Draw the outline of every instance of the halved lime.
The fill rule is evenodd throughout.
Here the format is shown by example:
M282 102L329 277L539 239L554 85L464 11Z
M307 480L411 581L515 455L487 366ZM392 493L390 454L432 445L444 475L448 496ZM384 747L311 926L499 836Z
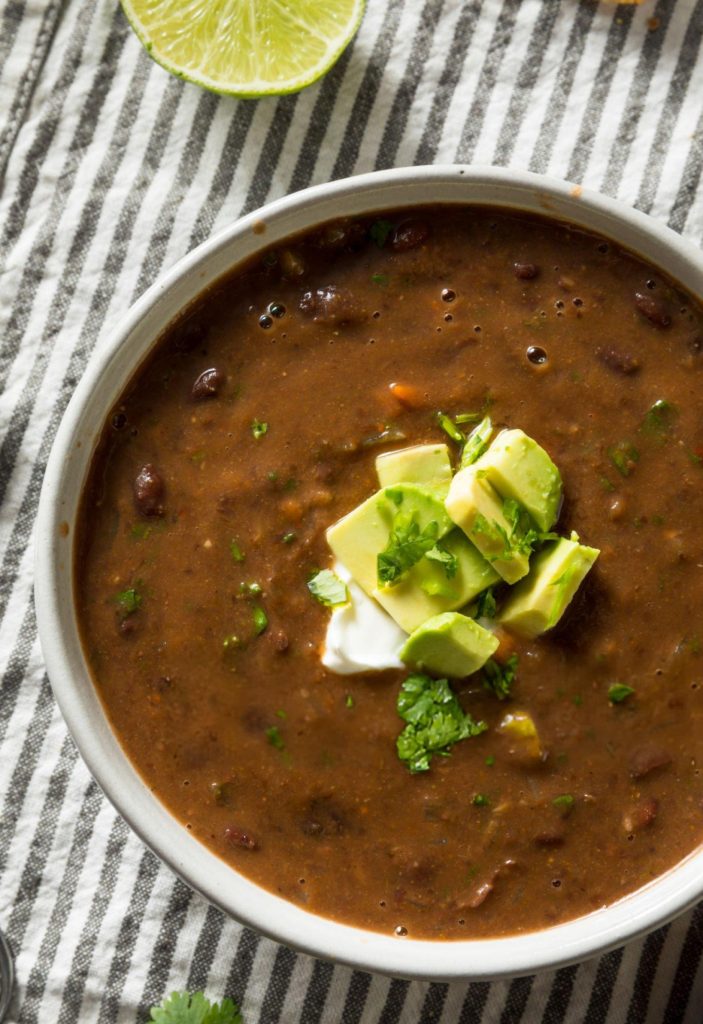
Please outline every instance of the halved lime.
M150 55L169 72L216 92L251 98L294 92L314 82L333 66L356 32L363 13L365 0L120 0L127 18Z

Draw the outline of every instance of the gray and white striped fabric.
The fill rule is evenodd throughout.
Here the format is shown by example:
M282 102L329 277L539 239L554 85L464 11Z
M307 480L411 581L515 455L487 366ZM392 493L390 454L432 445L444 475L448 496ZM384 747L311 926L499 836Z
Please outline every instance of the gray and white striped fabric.
M51 696L39 649L32 600L32 527L43 471L59 419L92 350L101 346L112 323L161 271L219 227L270 199L317 182L378 168L421 163L466 161L528 168L579 181L639 207L700 244L703 237L703 0L647 0L639 6L572 0L372 0L355 42L324 81L297 96L253 102L219 99L170 77L147 59L114 0L0 0L0 923L16 952L18 985L10 1016L14 1024L145 1024L149 1007L174 988L205 989L215 998L228 993L242 1006L246 1024L514 1024L521 1022L698 1022L703 1020L703 906L644 939L595 961L542 976L492 984L410 984L316 962L244 930L194 895L150 854L105 801L79 758Z

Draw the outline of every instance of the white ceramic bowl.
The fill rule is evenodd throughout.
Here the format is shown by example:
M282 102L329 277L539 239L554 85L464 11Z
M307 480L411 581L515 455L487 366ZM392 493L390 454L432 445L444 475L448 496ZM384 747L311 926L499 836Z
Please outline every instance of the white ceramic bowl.
M190 835L148 789L123 752L106 719L83 657L74 610L72 568L75 515L93 448L109 409L154 341L173 317L217 278L265 246L333 218L366 214L382 209L438 202L491 204L553 216L609 236L661 268L698 297L703 297L703 259L700 252L652 219L604 197L545 177L492 168L451 166L392 170L317 186L285 198L239 220L185 257L140 298L93 358L70 403L55 440L43 485L36 530L36 607L41 642L54 693L81 754L106 795L146 844L192 887L231 916L288 945L327 959L402 977L440 980L493 978L523 974L588 958L654 928L686 909L703 896L703 850L695 852L663 876L613 905L562 925L516 937L446 942L412 940L369 932L314 915L256 886L231 868Z

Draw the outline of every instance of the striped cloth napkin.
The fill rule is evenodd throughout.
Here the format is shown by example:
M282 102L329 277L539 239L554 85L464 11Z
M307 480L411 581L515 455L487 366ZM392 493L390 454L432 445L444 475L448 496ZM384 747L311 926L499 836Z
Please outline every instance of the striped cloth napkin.
M372 0L356 40L326 79L297 96L253 102L217 98L170 77L146 57L114 0L0 0L0 922L16 953L18 984L9 1019L15 1024L145 1024L151 1007L172 989L206 989L213 998L228 993L242 1006L246 1024L511 1024L696 1022L703 1020L703 911L701 907L646 938L589 963L534 977L491 984L422 984L392 980L315 961L259 937L207 906L146 851L101 795L78 756L52 699L38 643L32 600L32 527L44 467L59 420L88 358L123 311L165 268L217 229L265 201L317 182L378 168L423 163L467 161L549 172L620 197L700 243L703 236L703 0L649 0L629 6L574 0Z

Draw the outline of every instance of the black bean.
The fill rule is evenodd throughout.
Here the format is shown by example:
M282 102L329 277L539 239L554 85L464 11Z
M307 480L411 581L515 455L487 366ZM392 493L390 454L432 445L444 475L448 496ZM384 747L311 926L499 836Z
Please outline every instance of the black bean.
M637 373L640 368L640 361L634 356L629 353L620 351L610 347L597 349L596 353L600 361L605 365L616 372L626 375L631 375Z
M534 280L539 274L539 269L536 265L531 263L515 262L513 265L514 275L520 280Z
M635 307L643 316L655 326L662 329L670 326L672 322L672 318L667 304L662 300L650 294L636 291L634 301Z
M416 248L423 244L429 236L430 232L428 224L424 221L411 219L403 222L396 227L392 232L389 239L389 246L395 252L405 252Z
M196 379L192 387L191 394L194 399L199 400L217 396L224 382L224 375L216 367L211 367L202 372Z
M258 849L258 844L252 835L234 826L231 826L224 829L224 837L226 842L230 845L250 850Z
M652 825L656 818L658 810L658 801L651 797L641 800L629 809L624 815L622 821L624 830L629 834L635 833Z
M143 516L164 516L163 498L165 489L162 477L153 464L149 463L141 468L135 479L133 487L134 498L137 509Z
M550 848L560 846L564 843L565 835L563 829L549 829L547 828L537 833L533 838L533 842L537 847Z
M666 767L671 764L672 758L668 751L655 745L649 745L636 750L633 754L630 760L630 774L635 779L641 779L655 770L661 768Z

